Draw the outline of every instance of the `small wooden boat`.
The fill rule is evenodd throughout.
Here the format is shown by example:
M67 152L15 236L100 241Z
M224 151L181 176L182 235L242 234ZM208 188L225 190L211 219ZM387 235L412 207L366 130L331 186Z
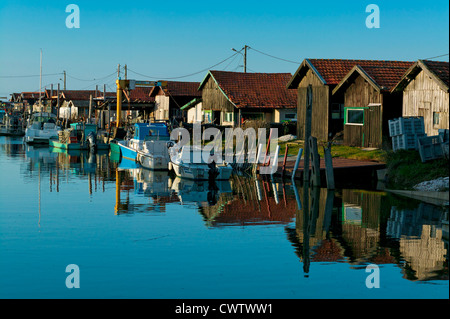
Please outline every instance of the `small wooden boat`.
M53 140L53 139L49 141L49 146L62 149L69 150L89 150L93 151L102 150L109 150L109 145L97 137L97 127L95 124L79 123L71 123L70 128L59 132L58 136L58 140Z
M193 149L188 146L184 146L180 148L177 143L175 146L171 147L169 151L171 163L171 167L175 172L176 175L182 178L197 180L229 180L231 176L233 169L231 165L222 161L213 155L209 155L207 161L202 157L203 153L201 149Z

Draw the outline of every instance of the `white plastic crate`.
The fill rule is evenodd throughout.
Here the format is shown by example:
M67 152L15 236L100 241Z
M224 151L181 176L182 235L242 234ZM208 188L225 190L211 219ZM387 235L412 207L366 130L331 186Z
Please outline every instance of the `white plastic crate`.
M397 119L391 120L388 121L389 129L389 133L391 137L396 136L407 134L425 134L424 121L423 117L402 117Z
M415 149L416 151L418 148L418 139L427 136L424 134L401 134L403 135L393 136L392 139L392 145L393 151L396 151L400 149L409 150Z

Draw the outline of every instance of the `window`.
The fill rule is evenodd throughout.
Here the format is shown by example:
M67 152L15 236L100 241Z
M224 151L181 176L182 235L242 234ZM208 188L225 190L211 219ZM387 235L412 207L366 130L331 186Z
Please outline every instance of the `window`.
M439 125L440 116L439 112L433 112L433 125Z
M344 117L344 105L342 104L336 103L332 103L331 108L331 118L334 119L343 119Z
M346 123L344 124L351 125L363 125L364 123L364 109L355 109L347 108L346 111Z
M225 121L228 122L233 122L233 113L231 112L226 112L225 117Z
M294 113L288 113L286 114L285 115L285 120L295 120L296 118L296 114Z

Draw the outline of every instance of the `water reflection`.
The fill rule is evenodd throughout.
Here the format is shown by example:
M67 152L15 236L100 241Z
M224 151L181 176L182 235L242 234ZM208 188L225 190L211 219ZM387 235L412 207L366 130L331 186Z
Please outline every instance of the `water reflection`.
M302 263L305 276L307 276L314 262L337 262L350 264L351 268L357 269L368 264L394 264L400 267L406 280L448 280L448 239L443 236L442 223L448 220L448 207L441 207L395 196L380 192L371 192L355 190L344 190L337 192L336 196L331 192L324 189L313 189L303 188L303 209L297 212L295 227L286 227L288 238L293 244ZM406 204L408 208L399 208Z
M305 277L321 276L315 271L323 263L347 265L350 272L363 268L366 264L391 265L398 267L404 279L411 281L448 280L448 206L443 207L409 199L382 192L346 189L331 191L326 189L305 187L280 180L265 179L233 175L230 181L211 184L207 182L196 182L180 179L168 172L145 170L133 162L122 160L109 153L70 152L44 147L28 146L18 142L1 144L0 154L19 163L21 177L26 182L36 182L36 196L40 199L43 192L56 192L75 193L71 185L77 182L83 192L88 193L92 198L110 190L112 196L105 196L105 200L100 203L112 218L144 213L150 218L156 214L163 215L173 206L202 217L201 221L208 231L212 229L234 229L238 227L257 231L272 227L281 229L281 237L266 239L287 243L292 249L291 257L300 262L298 270ZM55 198L46 196L47 206L53 205Z

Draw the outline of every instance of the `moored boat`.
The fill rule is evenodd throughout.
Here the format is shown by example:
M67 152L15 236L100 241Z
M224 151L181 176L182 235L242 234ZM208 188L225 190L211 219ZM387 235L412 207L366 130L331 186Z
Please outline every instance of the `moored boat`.
M141 165L142 167L153 170L168 170L169 166L170 160L168 149L169 147L173 146L173 142L170 141L170 137L166 136L161 137L157 136L149 136L144 141L142 149L138 149L137 160Z
M180 148L177 143L175 146L171 147L169 151L171 163L171 167L175 172L176 175L182 178L197 180L229 180L231 176L233 169L231 165L222 161L213 155L209 155L207 159L203 158L203 153L201 149L193 149L188 146L184 146Z
M1 109L0 116L0 136L23 136L25 133L22 114L18 112L12 112L8 113Z
M33 114L29 120L28 126L25 131L25 135L24 139L26 143L41 143L48 144L50 140L58 140L58 133L62 129L56 125L57 120L56 115L51 113L45 112L39 112Z
M117 142L117 144L120 148L122 158L123 157L132 160L137 161L138 151L143 151L144 143L149 140L149 137L168 138L170 136L167 125L164 123L136 123L134 126L134 134L132 138L123 140Z
M50 140L49 144L51 147L70 150L89 150L94 151L101 150L105 150L109 149L109 145L105 143L97 135L98 133L96 124L78 123L72 123L69 129L67 129L58 133L58 140Z

